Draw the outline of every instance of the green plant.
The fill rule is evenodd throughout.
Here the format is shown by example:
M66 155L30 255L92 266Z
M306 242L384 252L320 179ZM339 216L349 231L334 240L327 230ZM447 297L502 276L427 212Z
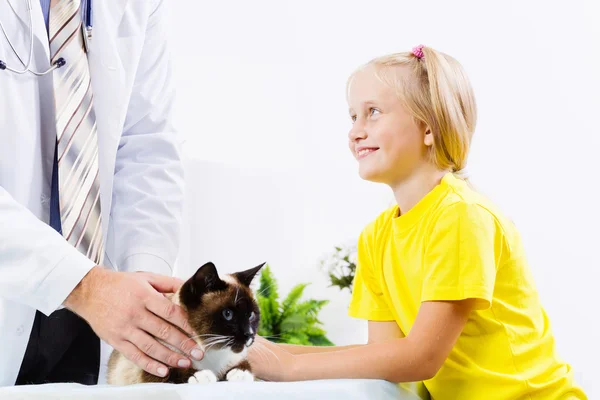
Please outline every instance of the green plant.
M347 246L336 246L334 251L321 261L320 264L321 268L327 272L332 286L337 286L341 290L348 289L352 294L353 284L356 270L357 260L356 262L357 252L356 245L351 245Z
M279 302L277 282L268 265L262 268L260 279L260 286L256 296L261 314L258 334L274 342L302 345L329 346L334 345L327 337L322 325L317 316L322 307L327 304L329 300L316 300L312 299L300 301L307 283L298 284L291 290L283 301Z

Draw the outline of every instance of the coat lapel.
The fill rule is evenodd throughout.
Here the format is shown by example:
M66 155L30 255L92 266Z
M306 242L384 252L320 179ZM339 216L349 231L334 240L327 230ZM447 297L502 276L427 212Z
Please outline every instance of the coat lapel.
M47 33L44 24L39 1L32 1L31 20L26 1L21 0L0 1L0 18L6 35L14 47L14 49L23 62L27 63L29 59L29 49L32 38L30 36L30 22L33 29L33 60L31 60L30 68L34 70L44 70L49 67L49 50ZM9 66L18 70L22 70L23 66L11 48L3 33L0 33L0 39L3 43L2 46L5 50L3 56L0 52L0 59L3 59Z
M22 28L25 29L28 27L29 21L29 14L27 8L27 2L20 0L8 0L10 1L5 1L0 4L0 11L3 18L2 22L6 29L9 21L15 14L19 19L19 23L22 24ZM38 2L38 9L39 7L39 0Z

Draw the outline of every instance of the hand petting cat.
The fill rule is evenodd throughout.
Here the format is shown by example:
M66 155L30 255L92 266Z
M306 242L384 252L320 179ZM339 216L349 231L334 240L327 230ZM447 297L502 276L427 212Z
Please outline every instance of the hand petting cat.
M167 365L173 367L189 367L191 363L190 359L160 343L156 337L198 360L202 359L204 353L184 332L189 334L193 332L188 322L185 312L162 294L173 293L184 283L180 279L143 272L116 272L100 267L94 267L64 302L64 306L85 319L100 338L107 342L141 369L153 375L166 376L168 372Z
M169 348L176 351L181 348L189 349L194 345L202 346L204 353L202 360L194 361L190 364L171 369L158 377L142 365L121 350L129 351L131 346L123 346L114 350L108 362L107 379L108 384L123 385L154 382L203 384L221 381L254 381L254 376L246 354L253 345L260 320L260 310L250 287L252 280L264 264L244 271L219 276L215 264L208 262L201 267L182 285L162 281L160 289L167 289L174 293L163 296L160 305L157 298L152 298L146 307L156 313L168 309L172 311L171 315L161 314L186 331L189 336L181 335L171 336L174 332L165 332L139 325L149 333L143 335L147 344L151 335L158 336L157 345L161 350ZM156 280L153 276L149 283L156 287ZM182 310L185 315L178 313Z

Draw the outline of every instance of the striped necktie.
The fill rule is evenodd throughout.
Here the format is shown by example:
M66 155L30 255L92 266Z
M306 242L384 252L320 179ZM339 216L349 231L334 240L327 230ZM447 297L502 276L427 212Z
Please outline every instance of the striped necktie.
M49 21L50 55L52 64L61 57L66 60L66 65L53 71L53 79L55 100L57 138L56 158L58 163L58 176L60 215L62 233L66 240L97 264L101 264L104 252L102 238L97 133L90 76L87 57L84 47L81 28L80 0L52 0Z

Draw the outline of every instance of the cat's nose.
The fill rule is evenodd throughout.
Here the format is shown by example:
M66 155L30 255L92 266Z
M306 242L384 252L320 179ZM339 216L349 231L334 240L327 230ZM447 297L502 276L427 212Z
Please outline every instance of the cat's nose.
M254 337L255 333L252 327L247 327L244 332L244 336L247 338L251 338Z
M246 339L245 343L246 347L250 347L253 344L254 340L255 333L252 327L247 327L244 332L244 335Z

